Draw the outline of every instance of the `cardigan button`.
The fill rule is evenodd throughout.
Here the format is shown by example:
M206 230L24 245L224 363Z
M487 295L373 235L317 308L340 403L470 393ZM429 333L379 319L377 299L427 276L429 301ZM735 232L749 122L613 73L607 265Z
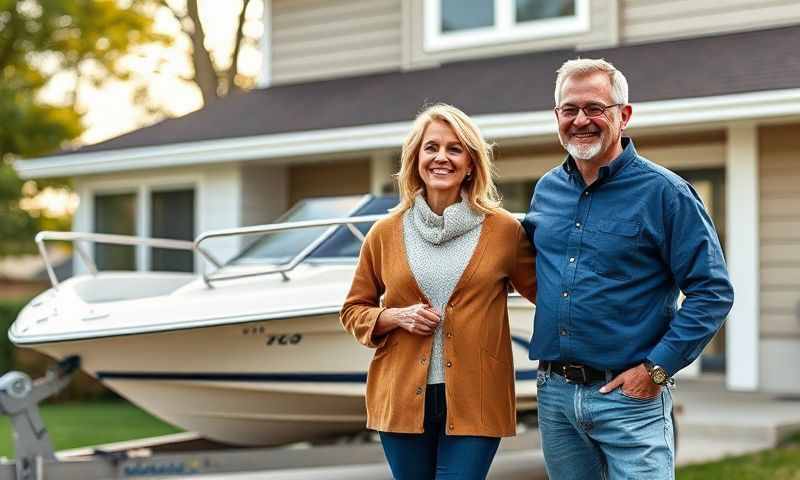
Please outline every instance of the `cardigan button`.
M453 424L449 424L448 428L450 429L448 430L452 430L454 429L454 425Z
M421 395L423 391L422 387L417 387L416 392L417 395Z
M446 365L448 368L451 367L452 367L452 362L448 361Z
M426 358L424 357L423 356L420 360L420 364L424 365L426 362Z
M449 331L448 331L446 336L448 337L446 338L451 338L453 337L453 333Z

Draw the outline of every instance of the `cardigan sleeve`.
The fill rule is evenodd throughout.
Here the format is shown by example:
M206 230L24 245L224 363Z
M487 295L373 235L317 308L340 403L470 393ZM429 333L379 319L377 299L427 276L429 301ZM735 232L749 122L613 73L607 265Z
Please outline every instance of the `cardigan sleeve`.
M514 262L512 266L510 278L513 286L521 295L530 301L535 303L536 298L537 286L535 262L535 251L532 246L523 227L519 224L517 230L515 249Z
M371 348L382 347L388 337L385 335L378 339L373 338L373 331L378 317L385 308L380 306L380 298L385 290L381 275L380 239L374 226L367 235L362 247L350 290L347 296L340 313L340 320L345 330L349 332L362 344Z

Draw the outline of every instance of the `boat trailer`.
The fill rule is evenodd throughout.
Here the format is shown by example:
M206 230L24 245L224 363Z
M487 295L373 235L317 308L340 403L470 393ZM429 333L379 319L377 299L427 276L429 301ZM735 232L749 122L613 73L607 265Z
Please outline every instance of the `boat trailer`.
M56 453L39 412L39 403L66 387L80 366L79 357L68 357L49 369L45 376L34 381L24 372L12 371L0 376L0 408L2 414L10 417L14 432L16 459L0 461L0 480L83 480L185 477L200 475L292 469L300 465L304 467L321 467L383 463L383 455L379 445L359 437L340 438L330 445L301 445L270 447L238 447L216 443L189 432L66 451Z

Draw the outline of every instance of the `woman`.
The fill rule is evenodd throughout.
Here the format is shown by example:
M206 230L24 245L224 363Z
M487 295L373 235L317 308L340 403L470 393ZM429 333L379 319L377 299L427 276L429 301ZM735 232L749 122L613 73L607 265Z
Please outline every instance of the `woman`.
M361 343L376 350L367 377L367 428L377 430L395 479L484 479L502 437L515 435L515 408L514 375L507 308L508 282L531 301L535 296L535 275L532 251L520 223L501 208L491 176L491 149L469 117L450 105L437 104L420 113L404 143L398 180L401 200L392 215L376 223L366 236L350 291L341 312L341 323Z

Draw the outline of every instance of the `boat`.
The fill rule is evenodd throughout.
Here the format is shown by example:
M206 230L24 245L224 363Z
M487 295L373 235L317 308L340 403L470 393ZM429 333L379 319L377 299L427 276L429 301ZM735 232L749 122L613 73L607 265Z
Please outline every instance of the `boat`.
M358 344L340 325L338 314L352 279L361 243L370 226L396 204L397 198L366 195L309 199L300 202L274 224L204 232L193 242L77 232L41 232L36 239L54 285L27 304L7 332L13 344L34 349L56 359L79 355L82 369L125 398L168 423L230 445L263 446L324 439L364 430L365 421L364 395L367 368L373 351ZM98 271L84 247L89 242L192 250L209 262L203 273ZM536 407L536 363L528 360L527 351L532 332L532 305L517 295L510 302L518 407L523 411ZM72 241L88 270L61 282L51 268L44 242L53 240ZM219 262L206 247L213 239L239 237L245 247L228 261Z

